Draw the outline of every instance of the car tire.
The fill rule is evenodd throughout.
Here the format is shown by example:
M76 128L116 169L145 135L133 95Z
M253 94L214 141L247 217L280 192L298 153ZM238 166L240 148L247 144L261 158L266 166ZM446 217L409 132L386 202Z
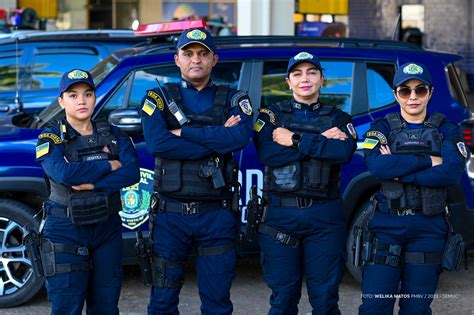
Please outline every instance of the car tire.
M28 301L43 287L44 281L44 277L39 278L34 275L30 260L23 244L23 237L26 231L26 227L38 231L40 221L34 218L35 211L25 204L14 200L4 199L0 199L0 234L1 238L0 249L1 254L0 259L0 308L18 306Z
M357 226L362 227L365 231L369 220L373 214L372 208L374 204L372 198L360 203L352 220L348 232L346 247L347 258L346 267L356 281L360 283L362 282L362 266L355 267L353 262L354 252L353 248L355 243L354 240L355 240L354 231Z

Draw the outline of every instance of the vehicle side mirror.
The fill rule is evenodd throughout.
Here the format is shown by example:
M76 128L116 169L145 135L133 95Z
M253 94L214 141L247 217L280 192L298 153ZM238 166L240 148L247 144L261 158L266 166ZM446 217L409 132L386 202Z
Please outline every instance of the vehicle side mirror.
M109 123L119 128L124 132L130 135L134 135L138 134L142 132L141 118L138 110L132 109L118 109L113 111L109 114L108 119Z

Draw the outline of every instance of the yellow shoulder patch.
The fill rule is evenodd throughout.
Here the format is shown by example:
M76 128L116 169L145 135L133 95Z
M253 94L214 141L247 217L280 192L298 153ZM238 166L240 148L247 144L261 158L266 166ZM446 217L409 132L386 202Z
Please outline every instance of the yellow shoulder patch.
M45 138L53 140L54 144L58 144L62 143L61 139L58 135L51 133L43 133L38 136L39 139L43 139Z
M46 142L42 144L37 146L36 149L36 157L37 159L49 153L49 142Z
M379 140L372 139L368 138L366 138L362 145L362 148L365 149L371 149L375 148L375 147L379 142Z
M148 91L147 94L150 97L154 100L155 100L156 106L159 110L163 110L164 108L164 102L160 95L157 93L153 91Z
M276 120L275 118L275 114L270 110L265 108L263 108L259 110L261 111L259 112L267 114L269 117L271 123L274 124L275 124Z
M153 114L156 109L157 106L152 102L147 99L146 98L142 108L143 111L150 116Z
M265 123L263 120L259 119L258 119L255 124L253 129L257 132L260 132L263 127L264 127Z

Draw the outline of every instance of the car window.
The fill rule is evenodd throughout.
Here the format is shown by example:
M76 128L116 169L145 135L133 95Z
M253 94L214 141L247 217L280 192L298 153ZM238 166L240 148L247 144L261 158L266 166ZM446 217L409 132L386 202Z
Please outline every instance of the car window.
M17 61L15 55L0 55L0 90L11 90L15 89L16 85L16 65ZM21 56L21 50L20 53Z
M461 81L455 66L453 64L449 64L446 68L446 72L448 81L449 88L451 96L459 103L466 107L467 108L469 108L469 102L463 90ZM470 108L471 111L474 111L474 108ZM470 106L474 107L474 105Z
M380 108L395 102L395 98L392 92L392 83L393 77L395 73L395 65L391 64L367 63L367 69L366 73L367 77L367 86L369 105L369 109L375 109Z
M331 104L346 112L350 112L351 99L352 95L352 86L354 62L324 61L321 62L325 79L320 96L320 101L325 104ZM261 107L265 107L285 99L290 99L292 94L285 80L288 62L280 62L270 61L265 63L264 66L262 81Z
M100 61L100 57L95 49L80 48L76 49L72 50L40 50L35 54L32 73L32 89L36 89L57 88L61 77L63 73L69 70L73 67L76 67L88 70Z
M156 80L159 80L161 84L167 83L178 82L180 81L180 74L179 69L175 65L137 70L133 75L133 82L127 102L123 104L129 108L134 109L139 109L142 100L147 90L155 88L157 85ZM232 88L237 88L240 76L241 64L240 62L236 63L223 63L217 64L213 70L212 77L213 82L217 84L228 84ZM99 116L107 115L111 111L117 108L117 104L122 102L123 96L127 91L124 84L120 88L116 90L112 97L108 99Z

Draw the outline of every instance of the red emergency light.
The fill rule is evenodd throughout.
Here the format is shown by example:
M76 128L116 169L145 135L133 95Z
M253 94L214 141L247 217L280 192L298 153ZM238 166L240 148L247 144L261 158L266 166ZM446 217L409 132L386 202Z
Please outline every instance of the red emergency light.
M206 28L206 22L203 18L198 20L189 20L168 22L139 25L137 29L134 33L137 36L154 35L174 33L179 33L185 30L193 28Z

